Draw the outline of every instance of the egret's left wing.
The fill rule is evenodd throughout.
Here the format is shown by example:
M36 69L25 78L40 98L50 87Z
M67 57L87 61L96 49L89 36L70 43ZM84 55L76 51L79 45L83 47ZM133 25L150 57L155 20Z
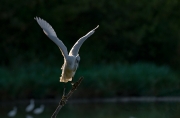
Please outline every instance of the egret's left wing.
M63 56L65 56L63 57L67 59L68 57L68 52L66 47L63 43L57 36L55 31L54 30L51 25L44 20L40 18L36 17L35 19L40 26L43 30L46 35L59 47L62 53Z
M98 26L89 32L84 36L79 39L74 45L71 50L70 49L69 55L72 55L77 56L80 48L83 43L86 39L92 35L99 26L98 24Z

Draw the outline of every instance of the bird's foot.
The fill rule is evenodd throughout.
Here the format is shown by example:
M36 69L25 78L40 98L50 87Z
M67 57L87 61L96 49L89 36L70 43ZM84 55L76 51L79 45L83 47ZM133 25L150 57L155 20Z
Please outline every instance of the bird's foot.
M74 90L76 90L78 85L78 82L73 83L75 82L71 83L73 91Z
M61 100L60 103L63 107L65 105L67 101L67 97L63 95Z

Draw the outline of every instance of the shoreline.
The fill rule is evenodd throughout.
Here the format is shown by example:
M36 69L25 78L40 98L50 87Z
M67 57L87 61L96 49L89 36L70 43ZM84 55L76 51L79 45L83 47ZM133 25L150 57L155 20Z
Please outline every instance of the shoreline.
M123 97L107 98L97 98L85 99L87 98L79 99L72 99L74 98L69 99L67 103L73 104L80 103L122 103L139 102L148 102L146 103L151 102L180 102L180 97L174 97L168 96L170 97ZM0 105L17 104L25 104L29 103L29 100L11 100L9 101L0 101ZM39 100L41 99L35 99L35 102L38 104L42 103L47 104L55 104L59 103L59 100L57 99L45 99Z

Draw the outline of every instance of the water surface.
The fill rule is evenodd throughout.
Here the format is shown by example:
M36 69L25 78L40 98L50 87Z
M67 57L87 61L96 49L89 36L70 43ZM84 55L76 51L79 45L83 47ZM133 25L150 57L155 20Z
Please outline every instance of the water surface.
M58 118L179 118L180 114L180 103L173 102L165 103L164 102L158 103L143 103L139 102L137 103L68 103L62 108L57 117ZM17 114L14 118L26 118L26 114L33 116L33 118L50 118L57 106L56 104L45 104L45 109L43 113L38 115L33 114L33 112L26 113L25 110L26 105L16 104L16 105L18 109ZM11 110L14 105L1 105L0 108L0 118L8 118L7 113ZM39 107L41 105L37 103L35 107Z

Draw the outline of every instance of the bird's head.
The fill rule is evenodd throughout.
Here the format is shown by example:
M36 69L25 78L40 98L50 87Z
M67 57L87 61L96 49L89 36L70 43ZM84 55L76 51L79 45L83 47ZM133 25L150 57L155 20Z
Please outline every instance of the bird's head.
M78 63L79 65L80 59L79 53L76 57L76 63Z
M75 62L75 68L77 69L79 65L80 59L79 53L76 57Z

